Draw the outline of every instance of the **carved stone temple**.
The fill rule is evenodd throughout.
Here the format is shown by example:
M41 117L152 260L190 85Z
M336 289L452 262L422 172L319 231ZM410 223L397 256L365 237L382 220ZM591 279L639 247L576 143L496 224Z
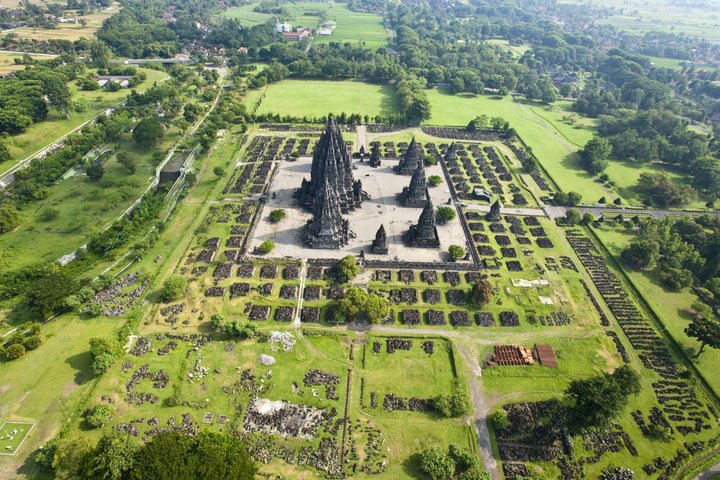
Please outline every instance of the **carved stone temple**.
M424 161L424 154L421 146L413 138L398 165L394 167L396 172L405 175L412 175L417 168L418 164L422 164Z
M388 254L388 248L387 237L384 225L381 225L376 233L375 238L372 244L371 252L374 254Z
M400 195L400 201L403 206L414 208L421 208L425 207L429 195L427 189L425 171L422 161L417 167L412 177L408 187L404 187L402 192Z
M412 225L409 230L404 236L404 241L409 247L426 248L437 248L441 245L435 224L435 213L432 203L429 198L416 225Z

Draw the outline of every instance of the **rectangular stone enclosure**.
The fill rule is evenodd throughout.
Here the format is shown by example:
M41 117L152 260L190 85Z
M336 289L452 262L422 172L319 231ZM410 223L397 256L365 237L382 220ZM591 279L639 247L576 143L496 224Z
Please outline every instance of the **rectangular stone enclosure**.
M310 178L312 157L301 157L295 161L281 161L277 167L278 171L270 187L267 201L248 249L249 254L265 240L270 239L276 243L275 251L264 257L279 258L341 258L347 255L358 255L362 250L368 259L432 262L450 260L447 252L449 245L456 244L466 248L468 242L458 218L445 225L437 225L441 246L434 249L406 247L402 242L402 235L419 219L422 208L406 208L399 204L397 196L410 181L411 176L397 174L391 169L398 162L384 159L380 168L369 167L367 159L363 162L353 158L353 175L356 180L361 180L364 189L372 198L363 202L362 207L345 215L356 238L351 238L348 245L338 250L307 248L303 242L302 233L305 225L312 217L311 213L300 207L293 195L300 186L303 178ZM374 255L369 252L376 233L382 223L386 228L389 250L387 255ZM444 177L441 185L428 188L434 207L447 204L450 194ZM275 225L269 221L269 214L273 209L286 209L287 217ZM443 177L442 168L438 165L426 167L426 176L437 175Z

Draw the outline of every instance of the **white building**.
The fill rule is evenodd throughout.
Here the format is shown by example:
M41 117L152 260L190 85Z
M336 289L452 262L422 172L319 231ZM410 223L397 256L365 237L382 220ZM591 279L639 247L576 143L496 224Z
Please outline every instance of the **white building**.
M292 30L292 25L286 22L281 23L277 22L275 28L277 33L291 32Z

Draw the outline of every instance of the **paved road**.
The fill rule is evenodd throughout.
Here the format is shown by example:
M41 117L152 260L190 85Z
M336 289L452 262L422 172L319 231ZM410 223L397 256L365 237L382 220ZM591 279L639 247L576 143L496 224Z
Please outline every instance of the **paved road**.
M365 125L360 125L357 127L358 143L358 150L362 145L364 148L365 152L369 153L367 142L367 129Z

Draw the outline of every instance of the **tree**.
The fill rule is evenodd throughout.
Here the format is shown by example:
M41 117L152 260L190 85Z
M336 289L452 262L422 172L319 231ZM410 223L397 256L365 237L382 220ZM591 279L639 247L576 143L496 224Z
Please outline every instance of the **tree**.
M488 304L492 300L493 294L493 288L489 281L485 279L480 279L474 283L470 291L469 296L470 302L477 307L480 307Z
M114 363L116 359L116 356L107 353L96 356L93 360L91 366L92 371L95 376L100 376L106 372Z
M97 445L95 453L90 463L89 468L92 473L94 478L105 480L126 480L134 464L135 456L141 447L131 436L119 431L112 430L101 437Z
M608 165L607 159L610 156L612 148L610 143L607 139L600 137L595 137L590 140L580 152L580 156L583 167L590 173L593 175L597 175L606 169Z
M508 415L506 410L502 408L499 408L490 413L488 418L496 430L500 429L504 429L508 427L509 423Z
M242 441L235 437L203 430L195 438L175 432L164 432L153 437L137 454L129 476L130 480L191 480L201 478L205 480L253 480L256 470Z
M420 469L434 480L446 480L451 479L455 471L455 464L451 458L441 449L438 447L434 447L423 451L420 455Z
M580 430L591 427L600 427L606 425L622 412L626 406L629 395L638 393L640 389L640 382L638 374L628 367L619 367L613 374L604 374L586 379L572 381L566 390L565 395L573 405L569 410L570 427Z
M283 209L275 209L271 211L269 216L272 223L277 223L286 218L286 211Z
M11 156L10 152L5 142L1 141L0 142L0 163L2 163L8 160L10 160Z
M100 376L112 366L116 359L122 352L122 347L119 341L103 337L94 337L90 339L89 351L92 359L91 367L95 376Z
M714 349L720 349L720 322L710 317L696 316L684 330L688 336L699 341L701 345L696 355L696 358L700 356L703 352L705 347L709 346Z
M106 423L112 419L113 410L109 405L99 404L87 409L84 414L85 423L94 429L103 427Z
M462 388L458 384L454 385L452 393L448 394L441 394L433 399L433 408L441 415L448 418L455 418L464 416L468 414L470 410L470 405L468 397Z
M100 41L93 41L90 46L90 55L91 61L96 68L105 69L109 67L111 52L107 45Z
M580 213L577 209L571 208L569 208L566 212L565 219L568 225L575 225L579 223L580 223L582 217Z
M444 224L449 222L455 219L456 215L455 211L452 207L446 206L439 206L436 211L436 221L440 224Z
M637 181L636 189L646 204L664 208L679 207L684 205L694 199L697 195L693 188L687 185L673 183L667 174L661 173L654 174L650 173L641 173Z
M86 168L86 174L90 180L96 181L101 179L104 175L105 171L103 165L100 163L94 163Z
M357 262L357 259L353 256L348 255L340 260L335 267L335 274L336 278L339 283L346 283L353 279L360 271L360 267Z
M426 155L424 159L424 165L427 166L432 166L437 165L438 162L436 157L432 155Z
M16 343L11 345L4 349L4 357L9 360L14 360L20 358L26 354L26 350L25 346L19 343Z
M481 463L479 457L466 450L459 447L453 444L451 444L448 449L448 455L453 461L455 465L455 474L456 474L470 470L481 470Z
M216 176L220 178L224 176L225 175L225 171L222 167L218 166L216 166L215 168L214 166L213 172Z
M671 289L677 291L692 285L693 279L693 275L690 270L683 268L677 268L667 264L663 264L659 275L662 282Z
M450 245L448 249L449 254L452 260L452 261L456 261L461 258L465 256L466 253L464 248L458 245Z
M187 278L177 275L171 277L166 280L160 293L160 299L164 302L169 302L177 300L183 297L187 289L188 285Z
M630 243L621 253L621 259L634 267L642 269L651 268L656 262L658 260L660 249L659 243L653 240L648 240L642 239Z
M275 247L275 243L271 240L270 239L263 241L258 248L258 252L262 254L267 254L273 251Z
M37 314L44 317L57 312L65 307L65 299L70 295L76 292L78 287L74 279L70 277L60 265L56 264L52 265L41 271L35 281L30 284L26 292L26 298L31 309Z
M378 324L390 314L390 305L387 299L381 297L373 293L369 293L367 296L364 308L365 313L368 319L371 323Z
M78 480L92 478L90 471L90 463L94 454L94 448L89 439L85 437L79 437L69 441L61 442L57 447L52 466L55 472L55 479L60 480Z
M13 230L19 226L21 221L19 212L15 206L10 204L4 204L0 209L0 234L9 232Z
M570 191L572 192L568 192L567 197L567 205L570 206L576 206L580 203L582 199L582 195L576 192Z
M157 117L148 117L140 121L133 130L132 137L137 144L143 147L148 148L160 142L164 135L164 129L159 118Z
M135 157L131 155L127 152L123 151L118 154L117 157L118 163L127 169L130 174L134 174L136 170L137 165L137 161Z
M442 182L442 178L438 175L432 175L427 178L428 185L433 186L437 186L441 184Z
M36 465L38 465L43 471L50 472L52 469L52 465L58 445L59 445L60 441L59 437L54 437L41 446L34 452L33 459Z

